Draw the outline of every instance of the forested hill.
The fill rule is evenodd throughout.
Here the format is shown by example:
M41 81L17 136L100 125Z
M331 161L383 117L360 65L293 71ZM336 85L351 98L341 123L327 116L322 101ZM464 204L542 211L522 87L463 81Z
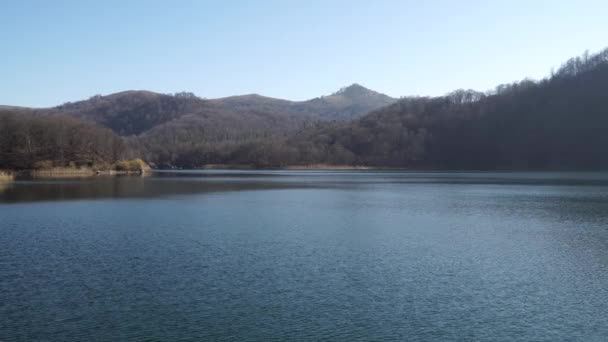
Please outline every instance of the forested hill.
M270 143L292 134L298 129L322 121L335 121L356 119L371 111L392 103L397 100L356 84L341 89L333 94L306 101L288 101L256 95L235 96L217 99L202 99L191 93L161 94L148 91L126 91L105 96L97 95L83 101L71 102L52 108L33 109L4 106L0 107L0 114L5 116L4 125L12 125L22 117L24 124L49 125L49 130L58 122L75 122L108 128L121 138L127 150L120 153L142 156L155 165L161 167L194 167L209 163L228 163L238 161L235 157L239 149L264 142ZM3 139L7 144L23 142L24 137L14 136ZM19 163L19 167L31 166L36 158L29 156L30 162ZM55 164L64 164L63 159ZM18 112L24 115L10 115Z
M529 80L498 86L494 91L486 93L460 90L441 97L406 98L352 122L306 130L290 140L290 145L299 152L297 159L306 163L318 162L428 168L465 169L608 169L608 49L594 55L587 54L571 59L549 77L537 82Z
M96 95L86 100L74 102L69 102L53 108L33 110L40 115L62 115L97 123L110 129L120 135L135 135L140 134L152 128L190 113L201 111L205 106L205 101L188 93L180 93L173 95L168 95L145 91L126 91L105 96Z
M201 125L209 124L215 126L232 126L237 119L251 129L259 129L271 126L279 130L296 127L303 122L317 120L346 120L358 118L373 110L383 107L397 100L365 88L355 83L329 96L321 97L306 101L292 101L270 98L254 94L207 100L198 97L191 93L161 94L148 91L126 91L105 96L97 95L83 101L71 102L52 108L35 110L36 113L44 115L65 115L98 123L111 129L118 134L125 136L139 135L168 122L187 118L190 125L194 119L199 119Z

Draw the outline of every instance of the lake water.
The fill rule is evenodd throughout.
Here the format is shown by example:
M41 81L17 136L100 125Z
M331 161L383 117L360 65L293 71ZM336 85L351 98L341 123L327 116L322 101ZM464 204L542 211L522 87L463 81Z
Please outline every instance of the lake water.
M376 341L608 341L608 173L473 173L237 171L209 171L205 172L166 172L147 177L127 177L22 181L0 185L0 341L281 341L285 340Z

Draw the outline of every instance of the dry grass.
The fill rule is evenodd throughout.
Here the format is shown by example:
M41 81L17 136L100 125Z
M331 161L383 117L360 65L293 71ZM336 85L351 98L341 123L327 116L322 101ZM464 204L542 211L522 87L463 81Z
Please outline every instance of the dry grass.
M4 171L0 170L0 181L10 181L14 180L14 175L13 173L8 171Z

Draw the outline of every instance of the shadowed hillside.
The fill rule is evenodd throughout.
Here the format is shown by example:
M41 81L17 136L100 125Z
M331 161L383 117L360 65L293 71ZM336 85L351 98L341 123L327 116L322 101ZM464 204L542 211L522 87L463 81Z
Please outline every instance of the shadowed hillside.
M461 169L608 169L608 74L608 49L594 55L585 55L571 59L549 77L537 82L527 80L507 85L502 85L487 93L459 90L442 97L422 97L406 98L350 123L326 125L303 131L289 141L299 153L297 159L306 163L342 163L387 166Z

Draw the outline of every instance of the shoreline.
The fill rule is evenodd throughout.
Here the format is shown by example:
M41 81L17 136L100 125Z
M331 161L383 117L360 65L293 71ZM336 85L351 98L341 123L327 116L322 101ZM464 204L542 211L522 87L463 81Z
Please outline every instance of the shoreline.
M90 168L80 168L76 169L64 168L54 168L50 169L8 171L6 170L0 171L0 181L9 182L22 178L28 179L29 178L84 178L110 176L142 176L148 173L151 170L129 171L103 170L97 170Z
M103 177L128 176L145 176L158 171L162 172L173 171L201 170L234 171L349 171L407 171L430 172L539 172L571 172L571 170L447 170L419 169L379 166L349 165L316 164L306 165L289 165L273 167L261 167L253 165L239 164L209 164L201 167L188 169L175 168L161 169L155 169L149 168L137 170L132 170L98 169L85 167L81 168L58 168L42 169L12 170L0 169L0 182L10 182L22 179L49 178L80 178ZM576 172L603 172L598 170L581 170Z
M17 179L46 178L85 178L99 176L115 176L134 175L143 176L151 170L150 166L141 159L134 159L130 160L121 160L113 164L109 165L104 164L95 166L47 167L36 169L8 170L0 170L0 181L13 181Z

